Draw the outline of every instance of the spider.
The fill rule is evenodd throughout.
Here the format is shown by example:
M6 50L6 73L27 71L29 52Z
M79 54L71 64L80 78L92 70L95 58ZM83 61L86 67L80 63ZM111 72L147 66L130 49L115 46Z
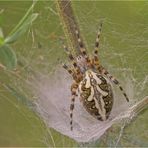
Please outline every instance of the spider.
M114 100L113 91L110 83L109 80L119 87L127 102L129 102L127 95L120 84L118 80L109 73L100 63L98 55L99 44L101 31L102 27L102 22L101 24L98 31L96 39L94 52L92 57L90 57L87 53L83 43L80 37L80 34L77 28L75 28L75 32L77 37L78 45L79 43L80 54L77 56L73 56L73 55L68 48L64 45L64 48L71 62L72 66L68 66L65 64L63 64L64 70L65 68L72 77L74 81L72 85L71 86L71 94L70 115L70 129L73 130L73 114L75 98L79 95L80 102L81 102L88 113L97 119L101 121L104 121L108 119L112 109Z

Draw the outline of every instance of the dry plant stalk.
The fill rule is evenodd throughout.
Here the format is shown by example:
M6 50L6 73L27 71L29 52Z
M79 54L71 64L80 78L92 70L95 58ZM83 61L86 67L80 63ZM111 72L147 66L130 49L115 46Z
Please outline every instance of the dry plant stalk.
M79 45L77 39L76 33L75 32L75 28L77 28L80 32L79 26L74 15L74 13L71 5L71 1L69 0L56 0L57 11L58 11L59 16L60 20L62 23L63 30L68 44L68 48L69 47L74 50L77 49L79 53L79 47L78 49ZM80 36L81 38L82 40L82 36Z

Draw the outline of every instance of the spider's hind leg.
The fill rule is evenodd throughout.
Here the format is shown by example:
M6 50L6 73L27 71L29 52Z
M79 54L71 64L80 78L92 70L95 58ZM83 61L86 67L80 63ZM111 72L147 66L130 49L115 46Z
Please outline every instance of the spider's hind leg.
M75 80L73 84L71 86L71 97L70 112L70 126L71 132L73 129L73 113L74 107L75 99L77 96L76 92L79 84L78 81L78 80L74 71L72 70L74 69L70 69L66 64L63 64L63 68L65 68L68 72L71 76L72 75L74 80Z
M70 126L71 132L73 129L73 113L74 107L75 99L77 96L76 92L78 88L78 83L74 82L71 86L71 95L72 95L70 109Z
M117 85L124 96L127 102L129 102L129 99L123 88L117 79L110 74L104 67L100 67L100 70L99 68L100 73L105 75L116 85Z

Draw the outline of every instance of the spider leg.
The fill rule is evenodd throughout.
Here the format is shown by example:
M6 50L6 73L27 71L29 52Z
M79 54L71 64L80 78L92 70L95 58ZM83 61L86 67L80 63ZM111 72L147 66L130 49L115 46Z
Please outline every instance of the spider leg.
M69 74L73 77L74 80L78 83L83 79L83 75L80 70L78 66L74 64L73 67L74 65L74 69L71 68L65 64L63 64L63 68L67 70Z
M74 70L76 74L77 79L74 80L77 82L78 82L82 79L83 75L81 72L81 71L77 63L77 62L74 57L70 52L66 46L65 45L63 46L65 50L69 57L69 58L72 62L73 68L74 66ZM65 70L67 67L64 66Z
M63 68L67 70L65 71L69 71L67 72L72 76L75 81L77 81L77 76L75 70L71 68L65 64L63 64Z
M74 57L69 50L64 44L63 47L64 49L68 55L69 58L72 62L74 59Z
M72 97L71 98L70 111L70 126L71 132L73 129L73 113L74 107L75 99L77 95L76 92L78 87L78 83L76 82L74 82L71 86L71 93Z
M78 85L83 78L83 75L81 73L78 75L79 74L75 72L74 69L70 69L66 64L63 64L63 68L67 70L70 75L72 75L72 76L75 81L71 86L71 95L72 95L71 99L70 112L70 122L71 130L73 130L73 115L74 105L75 99L77 96L76 92L78 87ZM80 77L78 76L80 75Z
M102 27L102 22L99 27L99 31L98 29L96 40L95 45L94 55L97 56L98 56L98 51L100 43L99 44L100 38Z
M95 45L94 54L94 64L99 64L98 52L100 43L99 41L100 41L101 30L102 28L102 23L101 23L98 31L97 34Z
M70 75L73 75L74 72L73 69L72 69L65 64L63 64L63 68L67 70Z
M106 75L112 82L118 86L125 98L126 98L127 102L129 102L129 98L127 96L127 94L126 94L118 80L110 74L109 73L105 68L101 66L99 62L98 55L99 44L101 31L102 27L102 22L99 28L99 32L98 30L96 41L95 44L94 57L94 61L93 61L96 68L97 69L98 69L100 73Z
M82 55L85 59L87 63L88 66L91 66L91 60L90 60L88 55L87 54L86 50L82 41L80 37L80 36L79 32L77 28L75 28L75 32L77 37L78 44L79 42L80 51Z
M128 103L129 101L129 99L123 88L117 79L110 74L104 67L100 67L99 69L100 73L106 75L114 84L118 86L125 98Z
M74 57L70 52L68 48L64 45L65 46L63 46L65 50L68 55L69 59L72 61L73 67L77 70L75 71L80 71L80 70Z

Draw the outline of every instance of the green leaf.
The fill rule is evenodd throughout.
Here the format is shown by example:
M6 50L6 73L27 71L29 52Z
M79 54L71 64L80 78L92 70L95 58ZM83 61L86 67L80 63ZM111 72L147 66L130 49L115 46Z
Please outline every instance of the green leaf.
M0 38L4 38L3 32L1 26L0 29Z
M17 64L17 60L16 55L13 50L9 45L6 44L0 47L0 64L4 65L7 69L11 70L15 69Z
M29 9L27 11L24 16L19 22L14 29L13 29L5 40L5 43L12 43L16 41L23 33L25 33L33 21L37 18L38 14L36 13L32 13L34 7L37 1L33 1L33 3Z
M25 21L30 15L31 14L34 7L37 1L33 1L33 3L27 11L24 16L16 26L10 33L9 35L11 35L15 33L18 29L19 28L20 28Z
M0 46L4 44L4 37L3 32L1 26L0 28Z
M4 44L5 43L4 38L0 37L0 46Z
M12 43L16 41L21 35L25 33L33 21L37 18L38 14L36 13L34 13L30 15L27 17L28 18L24 20L26 21L22 22L24 23L20 25L22 26L19 26L15 32L10 35L5 39L5 43L8 43L6 44L11 43Z

